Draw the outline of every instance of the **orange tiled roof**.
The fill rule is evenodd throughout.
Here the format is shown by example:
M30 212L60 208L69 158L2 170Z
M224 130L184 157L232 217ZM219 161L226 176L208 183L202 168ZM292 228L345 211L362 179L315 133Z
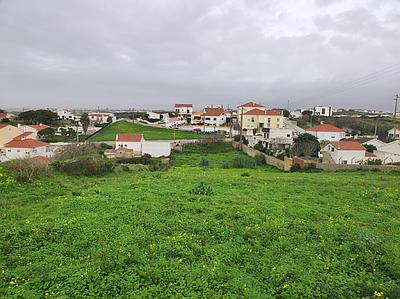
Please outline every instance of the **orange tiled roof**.
M263 107L265 106L252 102L248 102L244 104L243 104L237 107L245 107L250 108L248 107L252 108L251 107L255 108L258 107Z
M349 141L339 141L335 142L330 142L331 145L338 150L353 150L366 151L366 149L364 146L357 142Z
M116 135L116 139L117 141L128 142L141 142L143 137L143 134L128 134L124 133L122 134L118 134Z
M205 113L204 111L203 115L210 116L219 116L224 113L224 109L222 108L205 108Z
M5 144L4 147L9 148L34 148L38 147L47 146L48 144L44 142L32 139L26 139L24 140L13 140Z
M282 111L280 110L263 110L259 109L255 108L257 109L253 109L243 114L248 115L269 115L274 116L272 115L278 116L282 115Z
M310 131L315 132L317 131L322 132L345 132L345 130L338 128L330 124L322 124L306 129L306 131Z
M184 107L192 107L192 104L175 104L176 109L177 108Z

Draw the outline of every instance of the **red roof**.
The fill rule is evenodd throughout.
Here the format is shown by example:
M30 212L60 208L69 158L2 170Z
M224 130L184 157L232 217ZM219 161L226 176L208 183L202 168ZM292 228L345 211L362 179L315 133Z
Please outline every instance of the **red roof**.
M21 140L28 139L26 138L34 133L32 132L25 132L19 135L12 139L15 140Z
M205 108L205 113L204 111L203 115L212 116L219 116L224 113L224 109L222 108Z
M44 130L45 129L50 127L46 125L27 125L32 128L33 128L38 131Z
M5 127L10 126L7 124L0 124L0 129L4 128Z
M192 104L175 104L176 109L177 108L182 107L192 107Z
M306 131L307 131L318 132L316 131L323 132L345 132L345 130L338 128L330 124L322 124L306 129Z
M366 151L365 156L366 157L376 157L376 155L370 152Z
M143 138L143 134L129 134L123 133L125 134L118 134L116 135L116 139L117 141L130 142L141 142Z
M237 107L250 107L248 108L255 107L253 108L259 107L263 107L265 106L252 102L248 102L244 104L243 104Z
M47 143L32 139L26 139L24 140L13 140L5 144L4 147L9 148L33 148L45 146L49 145Z
M0 113L0 117L6 117L7 115L7 113Z
M257 109L253 109L243 114L248 115L269 115L273 116L274 115L278 116L282 115L282 111L280 110L263 110L259 109L255 108Z
M339 141L335 142L330 142L331 145L338 150L351 150L366 151L366 149L364 146L357 142L351 141Z

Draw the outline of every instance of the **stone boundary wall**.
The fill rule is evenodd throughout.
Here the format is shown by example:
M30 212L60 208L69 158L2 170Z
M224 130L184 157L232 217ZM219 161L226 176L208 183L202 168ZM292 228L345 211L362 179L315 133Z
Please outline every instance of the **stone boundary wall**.
M335 164L331 164L317 163L317 164L316 168L321 169L325 171L330 171L351 170L370 170L389 171L400 171L400 166L382 165L353 165Z
M271 156L265 154L248 146L243 144L242 147L242 151L249 156L254 157L258 154L263 155L265 158L265 163L268 165L273 166L281 170L286 171L290 171L292 164L292 159L290 158L285 157L285 160L281 160ZM241 148L240 147L240 143L238 142L232 142L232 146L237 149Z

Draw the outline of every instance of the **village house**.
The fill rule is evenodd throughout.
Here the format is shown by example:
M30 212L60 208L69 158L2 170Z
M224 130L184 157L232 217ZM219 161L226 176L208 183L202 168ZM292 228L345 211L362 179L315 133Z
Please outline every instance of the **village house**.
M332 141L324 148L324 152L328 152L335 164L361 164L369 159L376 159L376 155L368 152L364 146L357 142L351 141Z
M254 109L265 110L266 110L266 107L260 104L253 102L247 102L237 107L237 113L238 121L240 121L243 112L243 115L247 112Z
M192 112L193 114L193 105L191 104L175 104L175 112L177 115L177 116L182 118L185 119L191 118Z
M147 117L150 120L157 121L161 121L165 123L169 123L170 119L169 117L169 113L157 112L148 111L147 113L146 111Z
M202 115L203 122L207 125L220 126L224 125L226 122L226 116L223 108L206 107Z
M256 108L246 111L241 119L243 120L242 127L243 130L247 131L247 134L252 134L254 130L258 132L261 132L263 128L284 128L284 121L283 112L280 110L272 110L260 109Z
M63 120L67 120L72 121L76 120L76 117L74 113L68 110L62 109L58 109L56 112L58 116L59 119Z
M114 122L116 121L116 117L113 113L101 112L94 112L88 114L90 122L93 124L102 124L110 122Z
M259 133L253 136L246 136L247 140L249 141L249 145L253 147L257 144L261 144L269 149L283 149L290 148L293 144L293 132L291 129L277 128L263 128L261 133Z
M115 150L108 150L105 152L105 156L110 158L114 157L123 156L141 156L145 154L149 154L153 157L157 157L168 156L171 154L171 143L167 141L145 141L142 134L117 134L116 137Z
M6 124L0 124L0 148L1 148L7 143L24 132L21 128L18 128L14 126Z
M7 143L3 147L2 153L5 158L6 159L2 159L6 161L8 160L30 158L41 157L45 157L47 158L52 156L53 154L48 147L50 145L44 142L33 139L25 139L15 139Z
M332 117L333 115L333 110L332 106L315 106L313 110L313 115L317 116Z
M400 161L400 140L396 140L389 143L383 143L385 144L379 146L375 151L374 149L374 153L378 159L382 160L383 165L384 164L399 163Z
M306 129L306 132L318 138L319 141L339 141L345 137L346 135L346 131L342 129L336 127L330 124L325 124L321 123L320 125L317 125L310 128Z
M20 128L24 131L22 132L31 132L35 134L35 139L36 137L38 132L45 129L50 128L49 126L41 124L37 125L22 125L18 124L18 128Z
M393 128L387 131L387 137L392 138L394 138L396 140L400 140L400 128L395 128L397 129L395 130L394 126ZM396 131L396 134L395 132Z

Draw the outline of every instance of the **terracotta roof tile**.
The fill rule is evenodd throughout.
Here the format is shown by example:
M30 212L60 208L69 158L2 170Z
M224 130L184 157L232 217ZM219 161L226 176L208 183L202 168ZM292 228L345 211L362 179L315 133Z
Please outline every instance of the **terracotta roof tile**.
M50 127L46 125L27 125L30 127L38 131L44 130L45 129Z
M280 110L263 110L259 109L255 108L257 109L253 109L243 114L246 115L265 115L278 116L282 115L282 111Z
M175 104L176 109L177 108L184 107L192 107L192 104Z
M141 142L143 138L143 134L128 134L124 133L122 134L118 134L116 135L116 139L117 141L128 142Z
M247 108L245 107L249 108L250 106L250 108L252 107L256 108L257 107L263 107L265 106L252 102L248 102L244 104L243 104L237 107L243 107Z
M25 132L19 135L12 139L15 140L21 140L28 139L26 138L34 133L32 132Z
M219 116L224 113L224 109L222 108L205 108L205 110L203 114L203 115L208 116Z
M335 142L330 142L331 145L338 150L351 150L366 151L366 149L364 146L357 142L349 141L339 141Z
M24 140L13 140L5 144L4 147L9 148L34 148L38 147L47 146L48 144L44 142L32 139L26 139Z
M319 132L345 132L345 130L338 128L330 124L322 124L306 129L306 131Z

